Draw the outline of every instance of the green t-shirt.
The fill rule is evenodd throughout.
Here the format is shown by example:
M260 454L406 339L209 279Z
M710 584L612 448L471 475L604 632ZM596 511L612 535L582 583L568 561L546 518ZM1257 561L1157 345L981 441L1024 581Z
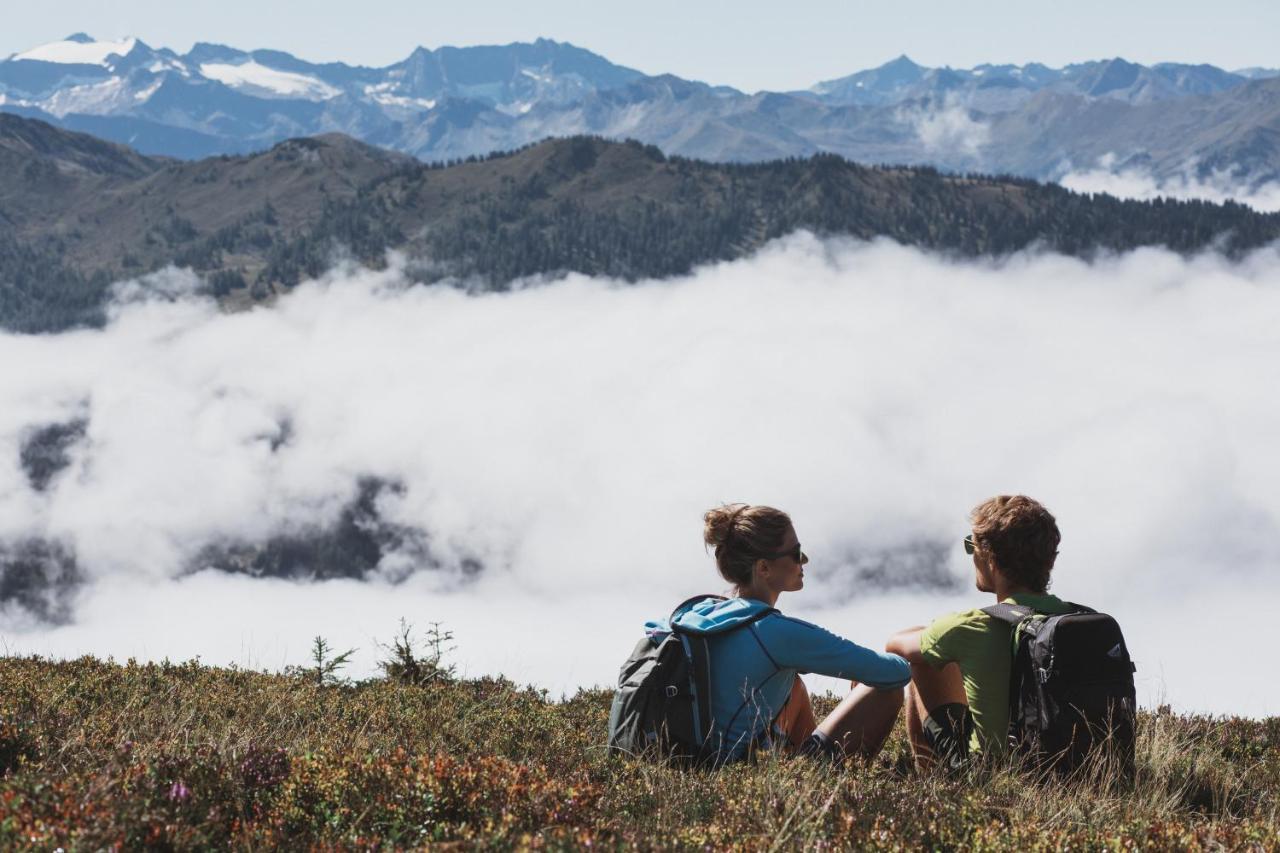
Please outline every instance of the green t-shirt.
M973 751L1000 754L1006 750L1009 718L1008 695L1012 657L1011 627L976 609L946 615L937 619L924 630L920 638L921 653L926 662L936 667L952 662L959 664L974 726L970 747ZM1006 598L1006 602L1028 607L1039 613L1054 614L1070 612L1071 606L1050 594L1021 593Z

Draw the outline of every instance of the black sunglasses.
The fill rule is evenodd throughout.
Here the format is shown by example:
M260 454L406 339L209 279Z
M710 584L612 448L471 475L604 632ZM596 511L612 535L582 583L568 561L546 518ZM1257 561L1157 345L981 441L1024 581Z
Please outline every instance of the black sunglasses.
M801 546L798 542L793 548L771 555L763 555L765 559L774 560L784 557L790 557L794 562L801 563L807 562L807 557L801 549Z
M963 539L964 550L967 555L973 555L977 547L972 535L966 535Z

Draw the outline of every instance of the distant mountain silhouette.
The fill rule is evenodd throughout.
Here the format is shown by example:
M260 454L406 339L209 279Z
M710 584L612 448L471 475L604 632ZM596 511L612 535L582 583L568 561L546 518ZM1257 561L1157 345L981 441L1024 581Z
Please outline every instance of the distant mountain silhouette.
M1266 142L1280 131L1280 81L1271 69L1224 70L1213 66L1171 63L1143 66L1118 57L1053 69L1041 64L981 65L971 69L929 68L902 56L881 66L817 84L808 91L752 94L666 75L648 76L571 44L545 40L499 46L418 48L402 61L382 68L308 62L283 52L200 43L183 55L133 39L102 43L81 33L0 61L0 109L127 144L145 153L189 159L266 150L286 138L337 132L431 162L509 150L549 138L585 134L650 142L669 154L723 162L753 162L825 152L867 163L930 165L947 170L1007 173L1043 179L1106 162L1146 168L1157 178L1224 170L1251 186L1280 175L1280 156Z

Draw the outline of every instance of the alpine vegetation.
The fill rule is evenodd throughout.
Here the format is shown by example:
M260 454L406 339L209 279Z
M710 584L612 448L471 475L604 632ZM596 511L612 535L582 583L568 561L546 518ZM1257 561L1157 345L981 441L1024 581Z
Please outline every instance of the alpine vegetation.
M490 848L741 848L972 849L1272 849L1280 842L1274 817L1280 786L1280 749L1276 722L1179 716L1164 708L1139 715L1134 781L1103 773L1045 785L1014 765L955 776L914 774L900 726L877 759L838 770L813 762L765 755L758 763L701 773L610 757L600 743L609 709L607 692L585 689L560 702L504 679L436 680L421 685L380 678L341 683L184 663L108 663L86 657L62 663L11 657L0 660L5 685L0 732L0 841L7 849L388 847L415 848L441 843Z

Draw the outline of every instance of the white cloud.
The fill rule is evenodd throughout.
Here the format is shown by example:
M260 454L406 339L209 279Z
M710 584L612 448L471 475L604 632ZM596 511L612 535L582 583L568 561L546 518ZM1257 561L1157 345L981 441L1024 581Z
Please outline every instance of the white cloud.
M898 119L911 125L926 150L934 154L959 155L974 159L990 140L990 126L973 118L966 107L949 99L947 103L941 106L936 105L902 108L897 113Z
M583 277L486 296L406 285L399 271L345 271L300 287L273 307L226 315L169 280L166 295L120 306L107 329L50 336L0 335L0 363L25 367L0 373L0 538L49 537L73 546L89 582L75 604L73 624L49 629L0 615L0 632L10 651L185 658L273 667L303 661L312 635L360 648L357 672L373 669L372 635L387 639L400 616L453 628L468 672L494 671L557 688L609 682L643 622L687 595L722 587L700 543L700 512L723 500L765 501L791 510L815 568L924 540L955 542L950 569L963 576L967 509L989 494L1022 490L1047 502L1065 531L1055 591L1117 615L1139 660L1142 695L1192 709L1257 713L1280 711L1280 687L1257 681L1243 648L1265 644L1267 628L1241 625L1238 590L1246 590L1251 613L1280 606L1274 567L1280 559L1280 408L1266 391L1277 384L1280 255L1264 250L1238 263L1148 249L1093 262L1029 253L998 261L955 262L888 243L824 242L803 234L772 244L753 259L707 267L684 279L630 286ZM253 539L336 516L361 474L399 479L406 492L382 501L387 518L425 530L441 558L478 556L487 568L470 584L443 572L419 572L399 586L380 581L311 584L206 574L180 577L201 545L222 535ZM881 644L889 631L983 599L975 593L876 593L837 569L781 604L866 644ZM30 428L88 413L88 425L67 469L41 494L29 487L17 453ZM268 439L286 418L293 435L273 453Z
M1189 164L1178 174L1158 179L1147 169L1140 167L1116 167L1114 155L1104 155L1092 169L1068 171L1059 181L1065 188L1082 193L1105 193L1116 197L1146 201L1162 197L1187 200L1195 199L1219 203L1234 201L1264 212L1280 212L1280 182L1266 182L1250 187L1228 171L1215 171L1201 177L1195 163Z

